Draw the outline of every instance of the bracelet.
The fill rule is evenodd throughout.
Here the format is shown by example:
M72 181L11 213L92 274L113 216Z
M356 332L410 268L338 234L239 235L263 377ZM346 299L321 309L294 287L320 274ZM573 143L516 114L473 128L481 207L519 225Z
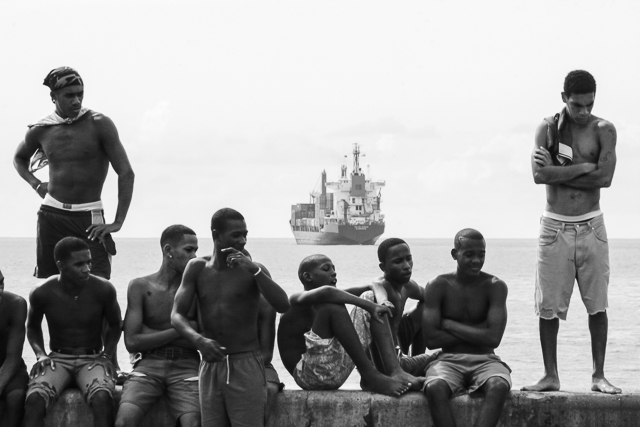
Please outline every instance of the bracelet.
M254 276L258 276L262 271L262 270L260 266L258 270L254 275Z
M42 182L41 182L33 189L37 192L40 187L42 186Z

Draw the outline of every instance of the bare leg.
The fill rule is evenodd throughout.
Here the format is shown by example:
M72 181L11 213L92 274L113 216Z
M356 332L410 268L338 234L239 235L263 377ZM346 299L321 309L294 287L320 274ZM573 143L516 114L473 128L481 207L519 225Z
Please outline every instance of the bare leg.
M451 390L448 385L444 380L438 379L433 381L432 381L427 385L425 390L432 419L436 427L455 427L456 425L452 410L450 406Z
M36 393L32 393L27 399L25 403L25 427L44 427L44 419L46 415L46 405L45 400L41 396Z
M604 366L608 332L608 317L606 312L600 312L589 316L589 327L591 338L593 365L594 370L592 376L592 391L599 391L604 393L615 394L621 393L621 389L614 386L608 382L604 375Z
M557 338L559 327L559 318L547 319L539 318L539 329L545 373L542 379L533 385L522 387L522 391L558 391L560 388L560 384L557 367Z
M91 406L94 418L94 427L112 427L114 424L113 400L106 391L98 391L93 396L91 400Z
M116 421L114 426L118 427L139 426L141 423L144 416L144 413L140 407L130 403L124 403L119 406Z
M376 369L366 355L359 338L354 328L350 317L344 305L334 304L317 304L316 309L316 314L313 325L313 331L322 338L336 337L353 361L361 376L361 386L363 390L372 391L396 397L402 395L408 390L409 384L399 380L385 376Z
M265 421L266 419L265 425L267 424L275 406L277 400L277 396L281 388L276 384L272 382L267 382L267 403L265 409Z
M183 414L179 419L179 425L182 427L200 427L201 425L201 418L200 413L186 413L188 414Z
M509 393L510 387L508 383L503 378L497 377L493 377L486 381L482 388L485 395L485 399L478 418L473 426L478 427L495 427L499 420L504 404Z
M416 377L404 371L400 365L393 343L393 337L388 319L385 315L382 322L372 320L370 324L370 328L372 336L372 353L377 353L377 358L382 366L379 366L384 374L411 384L410 389L415 390L420 390L425 380L425 377Z
M412 356L423 354L425 353L427 348L422 331L422 315L424 308L424 302L420 301L413 309L405 313L403 316L402 322L412 322L410 329L414 336L410 337L410 342L400 342L400 345L404 354ZM409 346L411 346L411 351L409 355Z
M5 404L4 406L5 410L4 414L7 422L7 427L18 427L21 425L22 419L24 412L25 394L26 394L25 390L14 390L6 396ZM1 410L0 414L2 414Z

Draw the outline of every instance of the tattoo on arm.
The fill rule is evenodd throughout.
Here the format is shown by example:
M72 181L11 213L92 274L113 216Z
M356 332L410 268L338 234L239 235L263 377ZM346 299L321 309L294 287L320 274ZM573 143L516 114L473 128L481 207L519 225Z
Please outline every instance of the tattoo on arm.
M608 151L605 155L600 158L600 161L603 162L607 162L609 159L610 154L611 156L611 151Z

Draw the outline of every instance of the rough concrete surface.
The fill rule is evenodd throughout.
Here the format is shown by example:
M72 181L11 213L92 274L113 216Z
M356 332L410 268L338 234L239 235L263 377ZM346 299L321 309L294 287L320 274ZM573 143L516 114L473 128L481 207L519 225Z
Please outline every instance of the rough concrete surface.
M411 427L433 427L425 395L415 391L397 399L363 391L333 391L317 392L284 390L278 397L277 405L267 427L377 427L388 426ZM516 391L511 393L503 411L499 425L503 427L640 427L640 394L605 395L597 393L537 393ZM78 390L71 389L64 392L59 400L50 410L46 420L46 427L89 427L93 425L92 413L84 402ZM477 416L483 401L483 397L460 396L451 402L459 426L470 426ZM173 427L175 423L163 401L159 401L144 419L143 427ZM117 403L121 393L118 389L116 396Z

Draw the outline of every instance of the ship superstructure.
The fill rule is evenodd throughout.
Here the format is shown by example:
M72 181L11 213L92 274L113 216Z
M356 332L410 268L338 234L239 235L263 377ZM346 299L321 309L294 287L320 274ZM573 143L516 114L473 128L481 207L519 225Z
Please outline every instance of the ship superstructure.
M290 223L292 231L298 244L333 245L373 245L384 231L384 216L381 212L381 188L385 186L385 181L374 181L367 179L360 166L360 147L356 142L353 149L353 171L348 175L347 165L342 165L340 180L333 182L327 182L325 170L321 175L321 186L319 191L313 191L310 195L310 203L292 205Z

